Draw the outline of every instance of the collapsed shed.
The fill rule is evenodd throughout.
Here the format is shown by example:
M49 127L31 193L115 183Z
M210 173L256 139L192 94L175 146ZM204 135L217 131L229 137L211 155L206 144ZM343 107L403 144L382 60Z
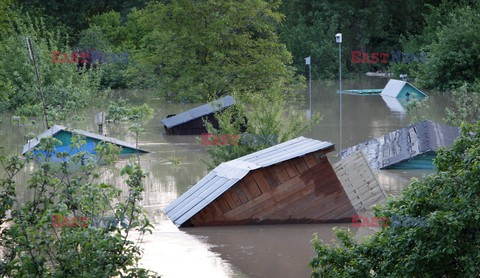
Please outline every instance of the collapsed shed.
M167 133L173 135L198 135L207 132L203 122L204 118L216 128L218 128L218 122L214 116L214 113L224 110L235 103L235 99L228 95L217 100L194 108L176 115L177 114L169 115L161 121L163 124Z
M354 152L361 150L366 156L371 167L377 169L385 169L389 168L396 169L433 169L433 160L436 152L439 148L451 146L460 133L459 128L441 124L429 120L425 120L416 124L386 134L381 137L373 139L345 149L340 152L340 156L343 158Z
M299 137L288 141L221 164L165 208L165 212L175 225L180 227L246 224L303 223L349 222L356 211L352 201L361 198L371 198L367 195L358 197L354 193L349 197L325 154L334 151L334 144L303 137ZM362 199L360 206L369 202ZM343 167L349 167L347 162Z

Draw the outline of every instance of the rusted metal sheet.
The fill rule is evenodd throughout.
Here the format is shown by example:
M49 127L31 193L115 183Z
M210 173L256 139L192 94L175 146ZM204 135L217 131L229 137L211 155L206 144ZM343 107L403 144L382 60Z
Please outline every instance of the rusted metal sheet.
M460 132L459 128L441 124L428 120L391 132L381 137L364 142L341 151L339 155L343 158L359 150L364 153L371 167L375 169L382 169L391 167L398 163L405 162L420 155L430 154L435 152L441 147L448 147L452 145L455 139L459 136Z
M364 215L371 214L371 207L375 204L382 203L386 200L387 196L378 181L374 173L370 167L366 158L361 151L357 151L334 165L334 169L338 178L340 181L351 203L357 212L358 213Z

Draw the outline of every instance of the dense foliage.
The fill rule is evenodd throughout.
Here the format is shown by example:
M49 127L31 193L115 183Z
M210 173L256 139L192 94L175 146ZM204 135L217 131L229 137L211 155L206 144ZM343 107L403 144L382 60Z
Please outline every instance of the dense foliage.
M438 152L435 162L437 173L420 180L414 178L403 192L402 196L396 199L389 199L386 204L376 209L375 216L382 217L404 216L411 217L427 217L427 227L403 225L395 228L390 224L361 243L356 242L350 233L344 230L337 230L337 235L340 245L334 247L324 244L316 236L313 242L315 255L310 264L313 269L312 277L477 277L480 270L480 219L479 215L480 177L480 122L472 125L463 125L461 136L449 150L443 149Z
M425 52L428 52L429 58L427 63L419 65L419 70L418 75L422 86L430 88L437 88L441 90L446 90L460 86L465 82L472 83L479 79L478 74L480 71L480 38L477 31L480 27L480 4L478 0L476 5L468 5L455 8L443 17L437 19L444 23L437 27L434 37L431 43L424 46ZM430 22L436 26L439 22Z
M148 3L139 0L97 2L87 1L28 1L28 5L20 1L2 1L0 16L0 88L2 92L0 109L17 111L23 115L38 115L40 106L32 67L24 47L24 36L31 37L39 60L40 76L50 110L70 110L86 106L87 101L104 95L99 90L110 88L157 88L162 97L173 100L200 102L235 92L269 94L273 87L286 91L298 89L294 85L301 83L291 65L295 65L300 72L306 73L304 58L312 55L313 77L317 79L334 78L338 72L337 47L334 41L335 32L343 32L342 58L345 75L378 70L408 73L410 77L418 77L422 86L444 90L454 89L466 83L475 83L480 65L479 42L475 32L480 26L479 16L480 4L473 0L412 0L400 2L366 1L251 0L247 1L152 1ZM55 64L50 62L51 51L71 52L80 46L112 53L129 53L128 63L99 64L94 71L80 72L74 64ZM427 63L352 63L351 50L370 53L400 51L411 53L428 53Z
M1 96L0 109L12 110L24 115L39 115L41 111L41 102L33 65L30 59L25 46L25 36L31 39L40 78L40 83L43 89L47 106L50 112L61 111L69 111L80 108L85 107L92 97L102 97L98 93L101 72L85 71L77 71L77 64L63 63L52 63L51 51L59 51L71 54L65 34L50 30L45 24L42 18L25 15L19 16L18 14L9 16L5 23L6 28L1 31L0 44L0 86Z
M0 236L0 273L5 277L112 277L121 275L131 277L153 277L147 270L137 267L141 252L137 243L132 241L129 236L134 231L143 234L152 227L139 204L142 198L143 186L142 181L145 175L137 165L126 166L120 173L127 176L126 183L128 187L127 197L124 201L120 200L121 190L99 181L100 170L98 166L99 161L110 162L120 151L112 144L98 144L96 148L98 156L93 156L86 153L71 154L58 152L57 156L64 162L58 163L49 162L53 158L47 154L53 151L58 139L46 138L41 141L41 149L47 151L38 155L28 154L27 162L15 156L8 157L2 154L0 158L3 175L0 181L0 224L2 228ZM93 222L93 218L107 218L122 220L120 223L97 226ZM46 160L31 172L29 162L32 158ZM19 191L26 186L32 197L24 201ZM76 137L71 147L79 147L86 142ZM26 183L18 183L19 177L28 176ZM79 221L88 217L86 221Z
M219 97L235 91L239 93L250 92L265 93L278 84L286 85L293 80L293 70L287 66L291 60L290 54L278 40L275 30L275 24L281 20L282 15L276 11L278 1L249 0L245 1L200 1L179 0L163 3L152 3L140 12L139 24L146 33L142 39L142 54L134 56L138 61L138 71L155 72L156 83L166 97L178 100L204 101L213 97Z

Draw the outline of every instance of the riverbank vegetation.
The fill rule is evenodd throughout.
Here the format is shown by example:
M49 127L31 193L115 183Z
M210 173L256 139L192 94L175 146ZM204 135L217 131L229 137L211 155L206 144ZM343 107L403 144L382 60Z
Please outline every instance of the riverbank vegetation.
M112 144L98 144L95 149L99 156L92 156L87 153L79 153L72 155L58 152L57 157L62 157L63 163L51 163L49 155L28 153L27 160L15 156L6 156L1 148L0 161L2 174L0 178L1 189L0 208L0 224L2 228L0 235L0 247L1 251L0 270L2 277L23 277L27 276L48 277L157 277L157 275L139 267L138 263L141 253L138 243L131 240L131 233L136 232L141 236L153 228L139 203L142 199L144 172L135 164L125 166L119 174L126 176L125 182L128 189L124 200L120 200L122 190L101 181L99 162L112 163L120 151ZM41 148L51 154L59 140L52 138L42 139ZM25 201L17 186L19 182L25 182L32 195ZM32 170L31 164L33 159L45 159L44 163ZM80 146L86 142L77 137L72 142L74 146ZM27 181L17 177L24 175L28 173ZM98 219L102 219L103 223L99 228ZM108 224L104 219L111 219ZM97 223L93 222L96 217Z
M295 0L275 1L251 0L240 2L231 0L198 2L183 0L163 2L159 1L146 2L137 0L100 4L94 1L29 1L28 6L20 1L3 1L4 8L0 17L0 45L2 109L17 111L23 114L39 114L38 99L33 71L24 46L24 37L31 37L39 62L39 70L49 108L65 109L83 107L89 99L105 96L104 90L120 88L154 88L167 100L195 102L203 102L234 92L241 94L269 94L275 86L286 92L299 89L306 71L303 58L312 55L314 79L335 79L337 72L337 47L333 39L336 32L343 32L343 69L347 76L368 71L390 71L408 73L410 77L417 77L422 87L448 90L457 88L466 83L475 83L480 66L479 39L475 32L480 26L479 16L480 4L476 1L436 1L422 0L395 3L354 1L313 1ZM102 63L94 70L79 71L76 64L50 62L51 51L73 52L76 48L90 48L108 52L128 53L128 63ZM428 53L427 63L351 63L351 54L354 50L371 53L401 51L411 53Z
M347 230L336 230L339 245L335 246L326 245L316 237L313 241L315 255L310 264L313 269L312 277L422 277L426 275L430 277L476 277L480 269L480 251L479 247L480 235L480 225L478 196L480 195L480 128L480 123L463 126L461 136L450 149L439 151L435 160L437 172L422 179L413 178L398 199L389 199L385 205L376 208L375 215L379 217L405 216L410 217L427 217L427 227L397 224L395 228L391 223L359 244Z

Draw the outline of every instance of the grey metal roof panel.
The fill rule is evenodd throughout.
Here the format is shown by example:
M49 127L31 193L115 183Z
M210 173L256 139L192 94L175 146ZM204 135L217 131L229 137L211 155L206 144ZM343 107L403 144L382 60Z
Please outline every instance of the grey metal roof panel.
M126 147L139 150L143 152L148 152L137 148L135 144L109 137L86 131L74 129L69 129L66 127L59 125L55 125L42 133L35 138L31 140L23 146L22 155L31 150L40 144L40 139L48 137L53 136L61 131L66 131L74 133L83 136L99 140L100 141L110 142L111 143L119 146Z
M334 144L304 137L299 137L251 154L223 163L218 166L183 194L166 207L164 211L175 224L177 226L181 225L209 204L247 175L252 170L266 167L320 150L329 148L334 146Z
M433 152L444 146L447 147L451 146L460 133L460 128L449 126L427 120L392 132L378 138L372 139L354 146L345 149L340 152L340 156L343 158L358 150L362 150L366 156L371 166L376 169L382 169L414 157L418 155Z
M235 103L235 99L228 95L224 97L212 102L202 105L168 118L164 118L161 122L168 128L196 119L215 112L227 108Z

